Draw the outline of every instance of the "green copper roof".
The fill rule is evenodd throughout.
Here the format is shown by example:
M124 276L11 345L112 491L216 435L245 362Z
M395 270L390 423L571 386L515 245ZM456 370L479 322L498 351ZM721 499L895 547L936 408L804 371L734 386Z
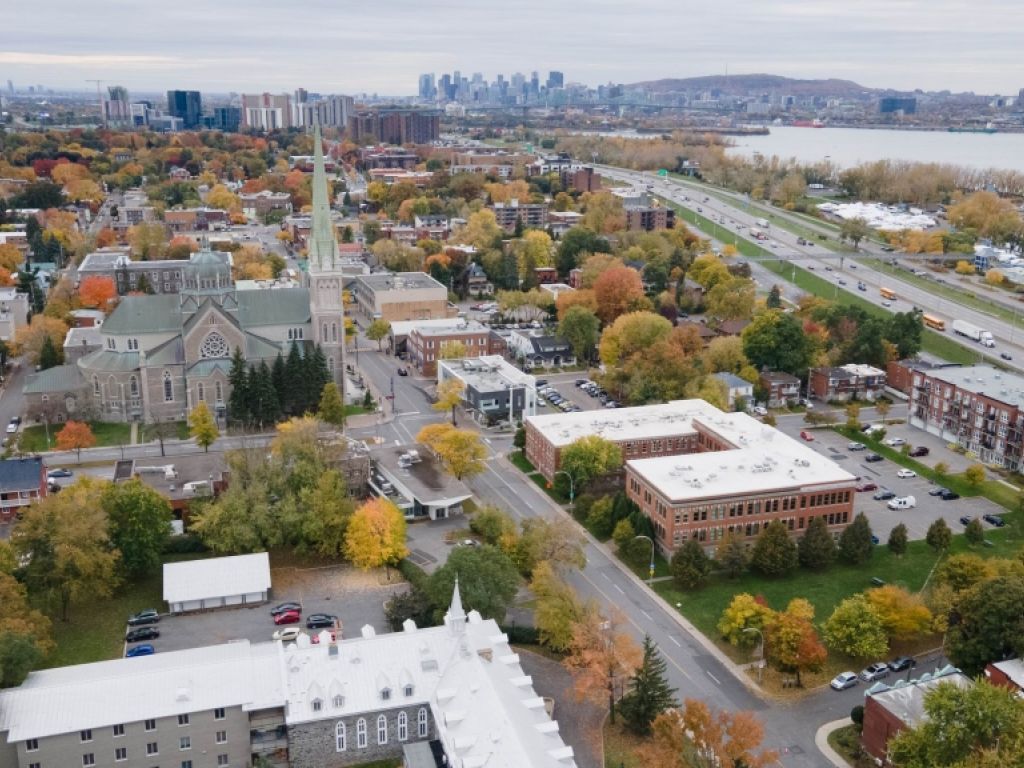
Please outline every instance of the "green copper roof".
M307 288L282 288L269 290L237 291L236 296L238 302L237 319L242 328L246 329L256 326L281 325L297 325L308 323L310 319L310 298Z
M201 377L206 377L219 370L226 374L230 371L231 364L230 360L224 359L208 359L199 361L189 368L187 375Z
M85 380L81 373L76 365L64 365L50 368L30 376L23 388L23 394L45 394L57 392L61 393L71 391L85 386Z
M102 327L103 333L121 335L156 333L181 331L182 325L179 296L175 294L160 294L141 296L127 296L121 299L120 303Z
M139 369L139 352L118 352L106 350L97 350L82 357L77 363L80 367L89 371L110 372L125 372Z

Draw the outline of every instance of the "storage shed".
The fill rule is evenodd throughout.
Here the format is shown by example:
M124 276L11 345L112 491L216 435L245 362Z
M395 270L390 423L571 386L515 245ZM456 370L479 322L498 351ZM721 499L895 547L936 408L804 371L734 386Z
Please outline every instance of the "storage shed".
M163 596L172 614L259 603L267 601L271 583L268 553L262 553L206 559L163 564Z

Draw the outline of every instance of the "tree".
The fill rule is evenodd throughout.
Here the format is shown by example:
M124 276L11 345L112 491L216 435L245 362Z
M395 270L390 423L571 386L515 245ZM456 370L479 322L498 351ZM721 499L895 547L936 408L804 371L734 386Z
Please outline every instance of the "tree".
M348 523L345 539L345 555L358 567L364 570L396 564L409 554L405 544L406 532L406 524L402 513L390 500L378 497L369 500L357 509Z
M1020 610L1024 602L1024 577L1018 574L1007 574L983 581L964 592L956 604L955 615L951 618L947 638L947 646L950 659L968 675L980 674L987 663L1020 656L1024 651L1024 611Z
M93 447L96 443L96 439L88 423L69 420L56 436L56 449L63 451L75 450L79 462L81 449Z
M561 319L558 326L558 335L566 340L571 346L577 361L589 361L599 337L600 321L594 312L580 305L570 306Z
M932 624L932 613L925 605L920 595L913 594L903 587L892 585L885 585L867 591L867 600L878 616L888 636L892 639L909 640L929 631Z
M801 673L821 670L827 658L827 650L822 644L812 622L814 615L814 608L806 599L794 598L783 612L776 613L767 627L766 647L769 661L785 673L795 674L797 687L802 687Z
M606 616L597 611L588 612L572 626L573 638L570 653L563 662L573 676L576 698L598 702L607 694L611 721L615 721L616 682L620 682L633 675L642 662L642 652L625 628L626 622L624 614L616 607Z
M880 657L888 650L888 642L885 630L877 613L863 594L856 594L840 602L823 626L823 636L828 647L834 651L858 658Z
M731 578L736 579L745 572L749 563L746 545L742 538L734 532L726 532L725 536L721 539L717 549L715 558L720 568Z
M619 366L638 352L647 352L656 342L668 338L673 330L672 323L664 317L648 312L633 312L617 318L613 324L605 329L601 336L600 345L600 356L603 363L609 367Z
M628 312L645 309L649 306L645 297L642 282L639 274L636 270L623 266L617 266L603 271L594 283L593 288L597 302L597 315L605 325L613 323L619 316Z
M537 627L541 644L557 652L565 652L571 647L573 624L581 619L585 610L590 609L581 603L573 589L559 575L550 562L542 561L533 569L530 589L536 601L534 611L534 622Z
M844 529L839 538L839 554L842 561L855 565L863 564L871 559L874 549L870 524L863 512L856 516L851 524Z
M382 319L374 319L367 328L365 335L369 340L378 342L379 351L383 351L383 340L387 338L391 331L391 323Z
M561 451L560 458L560 469L568 474L573 480L575 493L581 493L594 478L606 476L620 469L623 462L622 451L616 443L596 435L589 435L576 440Z
M1001 197L994 192L984 190L973 193L948 208L948 220L959 229L973 229L982 237L991 238L998 243L1005 242L1019 236L1022 229L1021 217L1010 199Z
M995 573L992 561L984 559L975 554L964 553L948 556L937 568L935 574L936 581L940 584L947 585L954 591L959 593L993 577Z
M799 541L798 550L800 565L813 570L820 570L828 567L834 561L837 552L835 543L824 516L817 516L810 519L803 537Z
M792 373L800 372L807 368L811 352L809 342L799 321L792 315L776 310L770 310L757 315L741 334L744 353L752 365L759 369Z
M700 543L694 539L689 539L675 551L670 562L670 569L675 585L681 589L693 589L702 585L711 571L711 562Z
M322 391L318 409L318 415L325 422L337 427L342 427L345 422L345 409L337 386L333 381L327 383L324 387Z
M940 518L932 523L929 527L926 534L926 542L937 553L948 549L952 541L952 533L944 519Z
M469 350L464 342L457 340L446 341L441 343L437 356L437 360L448 360L465 358L469 355Z
M450 378L444 380L437 385L437 401L431 406L434 410L443 412L450 411L452 427L456 426L456 409L462 402L465 389L465 384L461 379L455 378Z
M515 541L515 547L502 547L509 550L513 560L523 575L529 577L538 565L546 562L559 571L568 568L582 570L586 564L583 539L574 529L560 522L554 522L538 517L530 517L521 522L521 533Z
M17 554L27 564L23 570L24 582L30 592L45 600L57 600L61 620L68 621L70 604L83 596L92 599L108 597L116 586L119 552L112 546L107 518L100 501L106 482L81 476L75 483L64 488L60 494L45 497L26 508L12 535L12 543Z
M459 480L481 473L485 467L484 461L487 457L488 452L478 433L470 430L461 430L447 424L432 424L421 429L416 439L434 452L448 473Z
M769 309L782 309L782 300L781 289L777 284L773 284L766 298L766 302L765 306Z
M561 276L565 279L571 270L581 265L581 255L600 252L610 253L611 249L608 241L587 228L578 226L570 229L561 237L556 257L556 265Z
M976 273L977 269L972 262L965 260L958 260L955 266L955 273L961 275L972 275Z
M240 209L240 198L222 184L215 184L208 192L204 203L210 207L228 211Z
M846 219L840 224L840 240L851 242L855 250L859 247L860 241L871 235L872 230L864 218Z
M494 211L487 209L483 209L470 215L462 228L453 234L453 241L470 244L481 250L486 250L499 245L504 231L497 225Z
M964 478L972 488L977 488L985 481L985 469L983 465L975 463L966 468L963 474Z
M796 545L789 536L786 526L779 521L773 521L764 528L755 543L751 556L751 567L766 576L772 577L784 575L797 567L798 563L798 553Z
M891 408L891 405L889 401L885 399L881 399L875 402L875 408L876 412L881 419L883 426L886 422L886 418Z
M739 278L721 282L705 294L705 305L707 314L720 320L736 320L749 318L753 311L756 299L754 282L750 279Z
M51 636L51 622L44 614L30 606L25 586L14 577L11 572L3 571L0 575L0 686L9 687L20 685L26 676L53 647ZM5 559L15 560L13 549L5 543ZM11 562L12 571L16 563Z
M216 422L205 401L200 401L188 415L189 436L195 440L197 445L204 448L204 452L208 452L210 446L216 441L220 434Z
M634 733L640 735L648 735L651 730L651 725L657 716L678 704L674 696L676 689L670 687L666 676L667 664L660 654L656 644L649 635L645 635L642 646L642 660L628 682L629 689L620 702L620 712L627 727Z
M665 768L766 768L778 764L778 754L770 750L759 750L764 736L764 729L759 720L750 712L713 711L705 702L687 698L682 709L673 709L658 715L652 726L652 738L641 747L643 765Z
M170 537L173 516L169 502L159 493L143 483L136 477L124 482L105 485L99 502L107 518L111 543L120 553L120 567L126 575L133 578L151 574L160 567L163 550Z
M41 352L45 339L49 338L55 349L63 349L63 343L69 327L62 320L41 314L34 314L29 324L24 325L17 329L15 337L15 345L20 350L20 354L24 354L32 365L39 364Z
M751 648L757 641L756 633L744 631L748 629L757 629L762 630L773 620L774 612L771 608L748 593L741 593L734 596L720 617L717 628L721 636L732 645L743 648Z
M950 683L941 683L924 694L924 715L914 727L900 730L887 744L888 755L893 765L903 768L977 768L1003 766L1019 766L1024 752L1022 741L1024 730L1024 707L1011 690L982 681L963 687ZM992 760L981 758L991 756Z
M905 523L898 523L891 531L888 539L887 546L892 553L898 556L902 556L907 551L908 537L908 531Z
M228 415L234 422L245 422L251 419L251 407L249 399L248 382L245 359L240 348L235 346L232 356L228 377L229 385L231 389L228 404Z
M985 533L980 519L974 516L965 528L965 538L969 544L976 546L982 543L985 538Z
M111 301L117 297L117 289L112 278L103 276L90 276L82 279L78 289L79 299L83 307L106 309Z
M501 624L519 589L520 579L519 574L511 560L503 551L489 545L477 547L460 547L451 552L446 563L429 577L426 588L427 592L435 606L447 606L451 599L456 579L458 579L463 606L467 610L477 610L485 618L493 618Z
M63 357L62 350L57 348L54 344L51 336L45 336L40 350L38 366L40 370L46 370L59 365L63 362Z

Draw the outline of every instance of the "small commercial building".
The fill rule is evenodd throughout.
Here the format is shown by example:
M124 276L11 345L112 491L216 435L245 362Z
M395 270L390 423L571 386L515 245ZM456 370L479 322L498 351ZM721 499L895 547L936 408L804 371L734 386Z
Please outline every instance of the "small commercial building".
M400 273L379 273L355 276L351 284L351 294L360 314L368 320L383 319L390 322L408 320L423 320L456 317L459 309L448 302L448 288L424 272L404 272Z
M460 347L464 352L464 357L478 357L500 353L505 347L504 340L480 322L461 318L452 318L445 324L438 323L427 326L416 325L409 334L407 344L409 362L418 369L421 374L431 378L436 375L438 362L448 347ZM492 349L498 343L502 349Z
M370 478L370 489L378 495L389 498L409 520L426 519L435 520L463 514L462 503L471 497L472 493L463 482L447 474L439 461L422 445L388 445L380 447L372 452L372 468Z
M172 614L260 603L268 601L271 579L268 553L264 552L251 554L163 564L163 596Z
M478 422L489 425L499 421L513 422L535 415L537 400L535 377L518 369L498 355L471 358L438 361L438 384L450 379L458 379L464 384L463 403L466 410L474 415Z

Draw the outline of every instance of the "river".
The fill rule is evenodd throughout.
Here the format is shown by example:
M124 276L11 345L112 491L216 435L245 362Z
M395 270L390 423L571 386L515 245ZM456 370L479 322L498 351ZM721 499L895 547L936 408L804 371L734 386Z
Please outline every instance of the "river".
M781 158L797 158L800 162L813 163L827 158L842 168L880 159L889 159L950 164L980 169L997 168L1024 172L1024 133L953 133L946 131L913 131L907 130L771 126L769 135L729 136L735 146L729 151L750 156L757 152L767 156L777 155Z

